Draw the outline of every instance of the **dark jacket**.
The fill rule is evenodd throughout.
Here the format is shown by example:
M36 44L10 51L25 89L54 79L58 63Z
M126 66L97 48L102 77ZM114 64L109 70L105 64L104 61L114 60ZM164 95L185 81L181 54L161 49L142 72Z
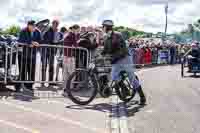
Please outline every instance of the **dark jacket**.
M46 31L43 37L43 43L46 44L53 44L54 38L54 34L55 34L52 28L51 26L47 32Z
M54 43L54 37L56 32L54 32L52 27L51 27L47 30L48 31L44 33L43 40L43 44L52 45L57 45L60 43ZM54 56L55 55L57 50L53 47L42 47L42 54L44 57L48 56L49 57L50 56ZM61 33L59 39L60 41L61 39Z
M69 32L67 36L65 37L64 42L64 46L68 46L69 47L65 49L64 54L65 56L72 57L73 55L72 51L74 51L74 50L70 48L73 47L71 46L78 47L77 41L78 41L80 37L79 33L78 35L73 34L75 33Z
M18 41L19 43L23 43L25 45L21 46L23 47L23 58L30 58L34 59L36 56L37 49L33 47L34 48L30 48L29 45L31 45L32 41L34 41L40 43L41 43L42 39L41 40L41 35L40 31L36 29L33 33L32 37L31 34L32 33L28 31L28 28L24 28L26 29L23 29L20 33Z
M54 32L52 27L50 27L48 31L47 29L47 32L44 33L43 39L43 43L46 44L53 44L54 45L59 43L54 43L54 37L56 32ZM63 33L58 32L59 36L59 40L61 41L63 39L64 35Z
M128 54L128 48L126 47L126 43L124 39L123 38L122 34L118 32L114 32L114 30L112 33L108 34L104 37L104 47L103 54L110 54L112 58L112 64L116 63L119 60L127 56Z
M175 46L171 46L170 49L170 53L171 55L175 55L176 51L176 47Z
M192 49L192 51L188 54L196 58L200 58L200 49Z
M91 32L85 32L85 34L84 32L82 36L81 34L79 41L78 39L78 46L85 48L87 48L89 50L93 50L97 48L98 46L96 39L96 37L93 42L90 41L90 37L93 36L95 36L95 34Z
M31 44L33 40L34 41L40 43L41 43L42 39L41 40L41 35L40 31L36 29L33 33L33 36L31 36L31 32L28 31L28 28L24 28L26 29L23 29L20 33L19 37L18 42L27 44Z

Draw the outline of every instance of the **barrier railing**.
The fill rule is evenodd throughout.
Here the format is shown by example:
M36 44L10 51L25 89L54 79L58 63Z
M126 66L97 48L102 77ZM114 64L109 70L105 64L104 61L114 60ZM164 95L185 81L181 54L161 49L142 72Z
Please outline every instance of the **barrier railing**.
M17 43L11 47L7 46L4 42L0 42L1 46L0 49L2 56L2 63L1 67L2 71L0 71L0 82L6 83L11 81L14 83L63 83L66 78L76 69L86 69L94 54L91 55L91 50L90 53L87 49L79 47L73 47L63 46L63 44L57 45L51 45L41 44L37 47L33 47L32 45ZM170 54L169 49L160 50L156 49L150 49L145 53L144 49L134 48L129 48L129 52L133 62L134 67L141 66L150 65L165 64L169 64L171 59L171 55ZM174 55L175 63L177 60L177 56ZM105 65L102 67L106 67L106 63L102 63ZM1 59L1 54L0 57Z
M10 54L9 52L10 48L6 42L0 42L0 83L5 83L7 82L8 72L9 67L8 62Z
M9 80L11 80L13 84L14 83L63 83L66 77L70 75L75 69L84 69L88 66L89 58L89 53L87 49L78 47L71 47L60 45L52 45L40 44L38 47L26 44L17 43L8 50L8 47L7 49L4 62L5 66L3 67L4 69L4 81L1 81L5 83ZM11 75L13 79L8 79L7 75ZM61 68L61 73L60 71Z

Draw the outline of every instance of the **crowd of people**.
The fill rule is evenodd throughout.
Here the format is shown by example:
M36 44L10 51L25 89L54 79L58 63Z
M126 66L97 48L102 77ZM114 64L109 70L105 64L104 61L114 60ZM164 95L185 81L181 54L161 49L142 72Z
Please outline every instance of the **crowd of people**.
M168 43L162 44L159 42L149 41L145 41L142 39L133 39L129 40L129 47L135 52L131 52L133 53L133 59L135 62L135 64L156 64L162 64L162 63L159 59L159 56L162 56L158 53L162 51L166 53L165 57L166 59L167 60L163 63L171 64L176 64L181 62L181 58L191 47L191 45L184 44Z
M18 42L23 44L23 52L18 55L18 59L20 75L19 81L34 81L35 79L36 64L37 48L41 48L40 52L41 56L42 70L42 81L50 81L50 85L54 85L54 77L55 57L59 53L60 57L64 57L63 58L57 67L63 67L63 76L68 77L74 70L82 65L82 67L86 67L87 63L87 55L86 51L82 50L75 50L76 47L84 47L91 50L96 48L100 45L100 41L102 41L99 36L102 35L102 31L99 29L91 27L81 27L77 24L73 25L67 29L66 27L62 27L59 31L59 20L53 20L50 27L43 33L36 27L35 21L29 21L26 27L20 31ZM58 46L64 46L68 48L56 50L50 47L40 47L45 45ZM33 83L25 83L25 87L31 90ZM16 87L16 91L20 91L20 84ZM48 75L49 75L47 80L47 66L49 66ZM58 72L56 72L56 81L58 78ZM80 39L84 37L86 39ZM43 87L46 84L42 84Z
M45 33L41 33L39 29L35 26L35 21L29 21L26 28L22 29L20 33L18 42L26 44L32 47L38 47L44 44L51 45L63 45L70 48L59 51L60 56L63 56L63 58L57 67L62 67L64 71L63 70L63 74L67 78L74 70L76 68L81 67L79 66L86 67L88 59L88 57L84 51L77 51L72 48L81 47L85 48L91 51L95 51L96 48L103 46L103 37L104 39L103 27L93 28L95 27L82 27L76 24L68 28L64 27L59 28L59 20L53 20L50 27ZM163 45L149 41L145 41L141 39L129 39L127 43L129 48L132 52L130 52L134 63L137 64L159 64L159 50L165 50L169 51L170 58L168 63L173 64L180 62L180 57L190 48L185 45L170 44ZM24 47L23 53L18 56L20 74L21 72L20 79L22 82L27 80L34 81L35 77L36 52L35 48L33 51L28 50L28 56L27 53L27 47ZM42 73L42 82L47 80L52 82L48 85L54 85L53 80L54 82L54 74L56 73L56 81L58 78L58 73L59 72L54 72L55 57L59 52L52 49L43 50L45 51L41 51ZM26 83L25 85L28 89L32 89L33 83ZM46 79L47 66L49 66L49 79ZM20 90L20 85L15 89ZM26 64L21 64L26 61ZM29 75L27 79L27 74Z

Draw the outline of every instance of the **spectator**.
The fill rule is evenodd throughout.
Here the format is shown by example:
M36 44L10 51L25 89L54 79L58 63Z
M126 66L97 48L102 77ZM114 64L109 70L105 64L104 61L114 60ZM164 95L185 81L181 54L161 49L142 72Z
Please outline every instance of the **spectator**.
M56 81L58 81L59 71L60 68L63 68L63 58L64 48L59 48L57 52L58 54L57 59L56 74ZM67 29L64 27L63 26L60 30L60 40L64 40L65 37L67 33ZM63 43L61 43L61 46L63 46Z
M153 44L152 51L152 64L157 64L158 58L158 50L156 46L154 45Z
M60 38L62 41L65 37L67 33L68 32L66 27L62 27L60 30Z
M95 50L98 46L96 39L96 34L92 32L87 32L83 34L78 42L78 45L81 47L85 48L90 52L92 57L94 57L95 53ZM89 56L85 50L82 50L78 53L80 54L79 58L81 58L81 63L85 69L87 66L86 67L88 59Z
M88 26L87 28L87 32L94 32L94 28L92 26Z
M148 64L147 65L151 64L152 55L151 52L150 48L147 46L144 48L144 64Z
M139 58L138 61L139 59L139 64L144 64L144 55L145 49L143 45L140 45L139 53L138 58Z
M171 45L170 50L170 63L172 66L175 62L176 48L174 45Z
M79 25L72 25L74 26L70 27L71 31L67 34L64 40L64 46L68 46L70 48L66 48L64 51L64 78L66 82L66 78L74 71L75 67L75 65L78 66L79 62L79 61L77 58L75 61L75 57L80 56L76 54L79 52L77 51L76 51L70 47L76 47L78 46L77 41L78 41L80 37L79 30L80 32L80 28ZM64 86L66 83L65 81Z
M200 52L199 43L198 42L194 42L194 44L193 42L191 46L192 48L189 53L188 58L188 63L189 71L193 70L192 69L193 64L194 65L198 65L196 64L200 63L199 58L200 60Z
M52 47L43 47L42 50L42 80L45 81L46 81L46 75L47 65L49 65L49 81L53 82L54 70L54 58L56 54L56 50ZM60 33L58 31L59 22L58 20L54 20L52 23L52 25L49 29L44 35L43 39L44 44L55 45L59 43L60 39ZM51 85L55 85L52 83L48 84ZM43 84L42 84L43 86L45 85Z
M87 29L86 27L81 27L80 33L84 33L88 30Z
M22 47L23 51L22 54L19 54L18 57L19 68L20 78L19 80L22 81L35 81L35 76L36 58L36 54L37 50L36 47L38 47L41 42L41 35L40 31L35 28L35 21L29 21L26 28L21 31L20 33L18 42L23 43L25 44ZM32 83L25 83L25 87L30 90L33 91L32 85L34 84ZM17 92L20 91L20 85L19 83L16 87L16 90Z

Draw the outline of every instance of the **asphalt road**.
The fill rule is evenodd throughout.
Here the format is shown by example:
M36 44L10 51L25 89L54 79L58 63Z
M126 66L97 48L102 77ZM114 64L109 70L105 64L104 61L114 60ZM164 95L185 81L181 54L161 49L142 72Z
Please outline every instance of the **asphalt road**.
M107 126L109 110L111 108L106 100L102 99L97 99L90 105L84 107L76 105L72 103L67 99L61 98L55 98L41 99L29 101L24 101L21 99L13 99L9 98L0 100L0 107L1 105L0 114L0 132L3 133L63 133L67 132L80 133L103 133L107 132Z
M29 92L26 92L22 95L17 94L13 95L6 93L0 93L0 133L64 133L68 132L77 133L108 133L108 127L110 119L109 115L110 115L111 106L109 102L109 99L97 98L94 102L87 106L79 106L72 103L69 99L65 98L61 95L63 90L55 92L56 88L50 88L38 87L41 85L37 83L34 85L35 91L35 96L40 98L34 99L31 97ZM36 77L36 81L41 81L41 64L40 56L38 53L37 58ZM13 68L12 73L18 73ZM60 73L59 79L62 80L61 71ZM54 65L56 66L56 61ZM47 72L47 77L49 76ZM54 76L55 79L55 73Z
M200 133L200 119L199 115L200 109L200 78L186 77L181 79L180 70L180 66L161 66L163 67L149 68L142 70L138 73L147 97L148 102L146 106L140 106L137 104L138 96L130 103L124 106L120 103L119 106L114 106L110 99L106 99L98 98L88 106L77 106L68 99L58 96L49 94L46 92L39 92L41 99L31 99L30 97L22 96L18 96L0 97L0 133L64 133L68 132L77 133ZM118 109L119 115L112 112ZM113 117L109 116L111 112Z
M128 121L128 126L130 130L130 133L200 133L200 118L199 114L200 110L200 78L191 77L187 74L188 77L181 78L180 71L180 66L167 66L165 67L161 67L148 69L141 73L139 73L140 79L142 82L143 87L148 99L148 103L145 107L129 103L127 107Z

